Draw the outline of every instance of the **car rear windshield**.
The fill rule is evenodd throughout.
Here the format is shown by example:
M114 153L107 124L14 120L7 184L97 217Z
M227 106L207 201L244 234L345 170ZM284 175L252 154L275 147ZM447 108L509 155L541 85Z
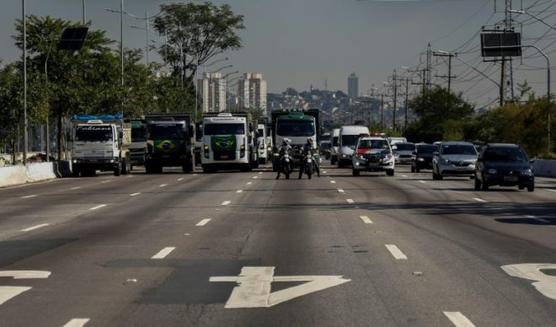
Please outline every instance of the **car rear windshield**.
M301 137L305 136L307 137L315 135L315 126L313 121L293 121L283 120L278 122L277 131L278 136L284 136Z
M442 145L442 154L446 154L448 155L452 154L463 155L476 155L477 153L474 146L470 145L466 145L457 144L453 145Z
M385 140L361 140L359 144L359 147L362 148L381 149L388 149L388 142Z
M170 124L166 125L150 125L148 129L150 137L153 138L161 139L161 138L178 140L184 138L184 133L182 125L177 125Z
M358 140L361 137L358 135L342 135L341 139L342 145L343 146L354 146L356 145Z
M238 123L233 123L227 124L204 124L204 135L241 135L245 134L245 125Z
M490 147L486 149L483 155L483 159L487 161L504 161L513 162L517 161L520 162L524 162L528 160L526 154L520 149L516 147Z
M418 153L423 154L431 154L438 150L438 147L433 145L417 145L416 148Z
M77 126L75 137L76 141L89 142L104 142L112 140L113 136L112 130L111 126Z
M400 151L415 151L415 145L411 143L398 143L394 145L398 148L395 150Z

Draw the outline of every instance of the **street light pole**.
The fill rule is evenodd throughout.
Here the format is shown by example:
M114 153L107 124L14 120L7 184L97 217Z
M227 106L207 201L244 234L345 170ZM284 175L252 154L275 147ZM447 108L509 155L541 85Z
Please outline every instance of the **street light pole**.
M23 149L23 164L26 165L27 163L28 141L28 130L27 107L27 38L26 15L26 1L22 0L22 13L23 35L23 113L24 135L23 140L24 144Z
M86 21L86 0L82 0L82 24L85 25Z
M123 88L124 84L124 35L123 31L124 25L124 0L121 0L120 3L120 54L121 76L121 85ZM122 102L122 107L123 105L123 100ZM122 110L123 112L123 107Z

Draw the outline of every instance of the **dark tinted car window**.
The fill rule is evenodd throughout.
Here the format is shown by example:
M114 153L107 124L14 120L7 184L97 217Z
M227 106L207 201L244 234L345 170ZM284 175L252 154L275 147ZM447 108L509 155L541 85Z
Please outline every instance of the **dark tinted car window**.
M476 155L477 153L473 145L467 145L455 144L453 145L442 145L442 154L451 155L449 154L460 155Z
M417 145L417 153L420 154L432 154L437 151L438 151L438 147L434 145Z
M484 151L483 156L484 161L501 161L516 162L514 161L522 162L526 162L527 158L526 154L519 148L515 147L489 147Z
M415 151L415 145L412 143L398 143L394 145L398 148L395 150L400 151Z

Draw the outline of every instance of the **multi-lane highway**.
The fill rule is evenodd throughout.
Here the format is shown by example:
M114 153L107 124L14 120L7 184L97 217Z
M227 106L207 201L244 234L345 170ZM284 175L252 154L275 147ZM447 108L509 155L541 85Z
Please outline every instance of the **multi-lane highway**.
M311 180L277 180L269 168L249 173L190 174L172 173L149 175L138 172L122 177L103 175L93 178L72 178L0 190L0 326L431 326L556 326L556 180L538 179L535 193L511 189L477 192L467 179L432 180L430 173L413 174L405 167L398 169L394 177L370 174L352 178L351 171L324 166L322 177Z

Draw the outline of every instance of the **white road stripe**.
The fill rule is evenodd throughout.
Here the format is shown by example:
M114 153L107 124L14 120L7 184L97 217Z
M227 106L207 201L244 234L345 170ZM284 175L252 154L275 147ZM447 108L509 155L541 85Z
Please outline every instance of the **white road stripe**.
M111 180L104 180L106 181L102 181L101 184L109 183L113 181Z
M487 203L488 201L485 200L480 198L473 198L475 201L483 203Z
M256 179L258 178L258 176L254 176L251 178Z
M257 174L261 175L264 173L260 172Z
M552 192L556 192L556 189L545 189L548 191Z
M401 175L401 177L405 178L409 177L406 175Z
M67 322L63 327L81 327L86 326L84 325L90 321L90 319L88 318L74 318Z
M338 192L340 193L344 193L346 192L342 189L338 189Z
M45 224L41 224L26 228L27 229L23 229L20 231L24 232L27 232L41 228L51 225L47 223L43 223Z
M527 215L524 217L531 219L536 219L537 217L533 215Z
M77 190L82 188L79 186L74 187L70 188L70 190Z
M407 257L396 245L392 244L386 244L385 246L392 255L396 260L407 260Z
M474 327L475 325L466 317L460 312L450 312L444 311L443 314L457 327Z
M169 184L162 184L158 186L161 188L165 187Z
M346 199L346 200L349 204L353 204L355 201L352 199Z
M25 196L22 196L21 199L27 199L37 197L37 195L29 195Z
M246 185L251 185L253 183L251 182L247 182Z
M336 184L336 181L332 180L333 181L329 181L331 182L329 183Z
M131 198L132 197L142 194L139 192L135 193L130 194Z
M163 259L167 256L173 251L175 250L175 247L165 247L156 254L150 258L153 259Z
M178 178L177 181L182 181L185 179L183 178Z
M422 180L419 180L419 183L426 184L426 181Z
M367 216L360 216L360 219L366 224L373 224L373 221Z
M230 201L225 201L221 203L222 206L226 206L230 204L232 202Z
M323 174L327 174L327 171L323 171Z
M242 190L237 190L236 193L241 193L244 191Z
M196 226L203 226L207 224L211 221L211 218L205 218L207 219L202 219L201 221L196 224Z
M89 209L90 210L92 211L95 210L108 206L105 204L100 204L102 205L98 205Z

